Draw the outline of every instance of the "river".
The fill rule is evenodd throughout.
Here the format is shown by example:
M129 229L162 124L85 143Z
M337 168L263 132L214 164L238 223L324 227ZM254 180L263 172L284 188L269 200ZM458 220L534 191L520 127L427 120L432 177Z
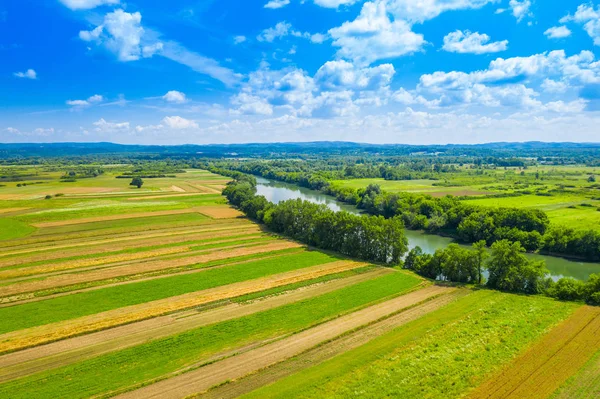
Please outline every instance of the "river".
M356 207L338 201L333 197L329 196L317 191L305 188L292 184L267 180L257 176L257 194L265 196L270 202L276 203L287 200L300 198L315 203L324 204L334 211L339 211L343 210L356 214L360 214ZM553 279L567 276L582 280L586 280L590 274L596 273L600 273L600 264L575 261L557 257L546 256L534 254L527 254L528 257L538 260L545 260L548 269ZM406 230L405 233L408 239L410 248L419 246L427 253L434 253L437 249L444 248L454 241L450 238L428 234L418 231Z

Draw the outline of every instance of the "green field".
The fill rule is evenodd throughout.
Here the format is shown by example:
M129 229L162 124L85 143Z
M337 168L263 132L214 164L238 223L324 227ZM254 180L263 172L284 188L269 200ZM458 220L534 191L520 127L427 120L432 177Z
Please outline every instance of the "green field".
M567 317L575 309L575 305L560 303L542 298L527 298L485 291L480 291L464 298L459 301L381 337L363 346L244 396L248 398L312 398L327 397L336 398L355 397L452 398L459 397L483 381L486 375L505 363L554 325Z

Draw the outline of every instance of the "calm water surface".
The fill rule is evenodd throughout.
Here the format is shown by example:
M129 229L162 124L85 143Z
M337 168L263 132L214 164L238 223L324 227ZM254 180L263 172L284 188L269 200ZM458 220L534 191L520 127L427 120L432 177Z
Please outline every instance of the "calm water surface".
M339 211L344 210L355 214L359 214L358 209L353 206L339 202L335 198L316 191L297 186L293 184L271 181L258 177L257 194L265 196L270 201L276 203L291 199L301 199L320 204L324 204L334 211ZM564 276L569 276L582 280L586 280L590 274L596 273L600 273L600 264L574 261L557 257L553 257L534 254L526 255L535 259L544 260L553 278L557 279ZM426 234L418 231L406 230L405 233L408 239L410 248L419 246L427 253L434 253L437 249L444 248L453 241L452 239L435 235Z

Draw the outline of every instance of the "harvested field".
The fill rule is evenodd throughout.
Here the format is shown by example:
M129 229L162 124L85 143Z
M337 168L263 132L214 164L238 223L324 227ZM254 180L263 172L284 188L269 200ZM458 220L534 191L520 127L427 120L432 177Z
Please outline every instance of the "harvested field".
M65 220L48 222L34 223L32 225L39 228L53 227L98 222L110 220L119 220L137 218L142 218L159 216L184 214L189 213L197 213L197 209L192 208L186 209L169 210L161 211L143 212L135 213L103 216L99 217L95 217Z
M183 192L185 193L177 194L173 194L151 195L147 195L127 198L127 200L132 201L144 200L155 199L172 198L176 198L194 196L205 195L210 193L191 193Z
M468 398L475 399L509 399L548 398L570 377L578 371L600 348L600 309L584 306L578 310L568 319L553 329L539 341L498 374L494 375L486 382L477 388Z
M17 212L30 209L31 208L25 207L16 207L14 208L0 208L0 214L4 214L8 213Z
M279 295L245 304L229 303L212 310L202 311L191 310L158 317L42 346L6 355L0 357L0 383L40 371L62 366L106 353L143 343L151 339L157 339L209 324L236 318L255 313L323 294L385 274L394 273L388 269L376 269L369 272L350 277L310 286Z
M184 192L186 191L182 188L174 185L170 187L171 191L178 192Z
M92 315L41 326L23 329L0 335L0 353L8 352L23 349L82 334L96 331L158 316L173 312L198 306L208 303L261 291L280 286L292 284L296 282L314 279L325 275L333 274L361 267L365 264L347 261L340 261L309 267L251 280L208 289L196 292L94 314Z
M137 236L128 238L124 237L92 241L87 243L83 243L66 244L54 247L47 247L42 249L17 251L10 252L10 255L21 255L18 257L13 257L0 260L0 267L6 267L20 265L26 262L28 263L88 255L137 248L142 248L157 245L162 245L180 243L220 237L224 237L236 235L253 234L261 232L260 227L253 225L240 225L240 226L221 228L198 230L196 234L189 233L175 234L170 234L166 233L146 236ZM34 251L36 254L29 254Z
M345 352L358 347L400 326L415 320L448 304L466 295L470 294L470 290L457 290L436 297L416 306L362 328L319 346L299 355L273 365L256 373L251 374L241 379L230 381L226 384L220 385L202 394L194 395L193 398L220 399L231 399L239 397L256 389L270 384L280 379L325 361Z
M242 217L243 213L239 211L228 206L203 206L197 208L198 212L214 219L226 219Z
M146 398L182 398L196 393L205 391L213 386L226 381L239 378L289 358L327 341L360 327L376 321L438 295L451 292L453 288L432 286L346 315L283 339L209 365L119 396L123 399Z
M155 271L205 263L211 261L246 255L263 253L292 248L298 248L302 245L292 242L284 241L280 241L264 245L254 246L247 248L234 248L230 247L228 251L223 251L224 248L218 248L211 253L174 259L153 261L133 264L127 264L83 273L78 269L75 273L65 274L49 277L43 280L16 284L3 287L2 292L2 296L8 296L65 286L80 284L86 282L111 279L117 277L146 273Z

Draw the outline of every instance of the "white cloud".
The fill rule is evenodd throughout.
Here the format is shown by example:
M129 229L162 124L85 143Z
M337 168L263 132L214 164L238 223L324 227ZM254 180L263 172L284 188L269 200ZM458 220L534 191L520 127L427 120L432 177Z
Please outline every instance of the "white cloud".
M290 3L290 0L270 0L269 2L264 5L264 8L274 9L278 9L284 7Z
M72 107L77 108L84 108L101 102L104 101L104 97L100 95L96 94L97 95L90 96L88 99L84 100L70 100L66 101L66 104Z
M544 34L549 38L554 39L558 39L565 38L570 36L572 32L565 26L558 26L556 27L552 27L545 31Z
M168 102L179 104L183 104L183 103L187 102L186 94L178 91L173 90L168 92L161 98Z
M324 34L319 33L315 33L310 36L310 41L317 44L321 44L322 43L328 39L328 36Z
M235 36L233 40L235 45L242 43L246 41L247 39L246 37L242 35L237 35L239 36Z
M104 45L107 49L115 54L120 61L133 61L158 55L187 66L197 72L205 74L223 82L226 86L231 86L239 82L241 76L229 69L221 66L213 59L205 57L188 49L176 42L172 41L160 42L153 38L158 35L154 32L147 32L141 25L142 16L139 12L128 13L120 9L105 15L103 24L90 31L81 31L78 37L87 42L95 42L100 45Z
M25 78L34 80L37 79L37 75L36 71L32 69L28 69L27 71L23 72L17 72L13 74L16 77L21 78Z
M263 42L273 42L275 39L280 38L287 36L290 32L291 24L283 21L276 24L275 27L269 28L264 30L257 36L257 40Z
M112 5L119 4L120 0L58 0L65 6L72 10L83 10L92 9L102 5Z
M406 20L412 23L420 23L434 18L446 11L473 9L478 9L490 3L494 3L497 0L387 0L389 12L393 14L395 18Z
M531 6L531 1L529 0L517 1L519 0L510 0L509 4L512 10L513 16L520 22L527 16L531 16L530 8Z
M54 128L37 128L33 131L36 135L43 136L48 136L54 134L55 130Z
M134 61L143 57L147 58L150 57L162 49L162 43L154 43L142 44L142 38L144 35L144 29L141 25L142 15L138 12L132 13L131 14L119 9L105 15L103 24L90 31L81 31L79 37L85 41L96 41L105 45L111 52L115 53L120 61Z
M165 117L162 121L163 124L172 129L176 129L178 130L183 129L198 128L198 124L195 121L186 119L179 116L168 116L170 117Z
M130 129L130 122L119 122L121 123L113 122L108 122L103 118L93 123L93 125L96 126L95 131L98 132L107 132L126 131Z
M319 68L314 77L315 82L324 90L378 90L389 85L395 73L394 65L386 64L371 68L358 68L353 64L343 60L337 61L329 61Z
M326 8L337 8L341 6L347 6L352 5L356 3L361 0L314 0L314 3L319 6Z
M412 32L411 27L407 22L400 20L391 21L386 10L386 5L382 0L376 3L368 2L364 4L359 16L353 22L346 22L339 27L331 29L329 33L333 40L333 45L340 48L337 53L340 57L352 60L358 64L367 65L378 60L393 58L413 53L420 50L425 43L423 35Z
M273 106L266 101L265 99L242 92L235 96L231 99L231 103L238 108L233 111L233 114L240 114L263 115L273 115Z
M568 85L564 82L560 81L556 81L551 79L545 79L541 85L542 89L546 92L551 93L563 93L568 90Z
M448 52L480 54L487 53L493 53L507 50L508 40L499 41L490 43L490 37L486 34L472 33L468 31L463 32L459 30L450 33L444 37L444 44L443 49Z
M12 127L8 127L5 129L4 130L11 134L21 134L20 130L17 129Z
M600 46L600 6L595 10L592 3L589 4L581 4L577 9L575 16L567 15L560 20L560 23L575 22L583 25L584 29L593 40L596 46Z

